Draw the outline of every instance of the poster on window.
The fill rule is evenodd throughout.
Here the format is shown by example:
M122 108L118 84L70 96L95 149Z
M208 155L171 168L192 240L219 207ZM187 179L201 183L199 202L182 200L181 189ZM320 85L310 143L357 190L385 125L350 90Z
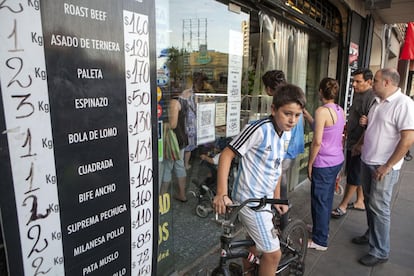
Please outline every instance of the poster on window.
M351 41L349 49L349 65L347 75L347 85L348 89L346 90L344 107L346 118L347 118L349 113L349 109L352 104L354 91L352 83L353 81L353 77L352 75L355 70L358 69L359 45Z
M0 126L5 134L0 139L2 163L0 174L2 185L1 203L3 229L10 275L151 275L154 264L154 244L158 241L155 216L153 182L158 183L154 178L154 157L157 153L157 135L152 123L156 118L155 68L149 66L155 62L155 42L155 10L153 1L111 1L107 0L67 1L42 0L38 1L3 1L0 5L0 72L1 78Z
M358 68L358 64L359 48L358 44L357 44L353 42L350 43L349 54L349 66L353 72L355 70Z
M216 127L219 126L225 126L226 124L226 108L227 104L225 103L216 103L216 108L215 113L216 111L216 116L215 123Z
M234 30L229 30L229 49L228 72L228 79L227 88L228 100L229 102L240 101L241 99L241 85L242 67L243 57L242 59L243 51L243 40L242 33Z
M205 103L199 103L197 106L197 144L199 145L215 141L215 112L216 108L214 102L207 102Z
M236 135L240 132L240 106L241 106L240 102L229 102L227 106L227 116L226 133L226 137L232 137Z

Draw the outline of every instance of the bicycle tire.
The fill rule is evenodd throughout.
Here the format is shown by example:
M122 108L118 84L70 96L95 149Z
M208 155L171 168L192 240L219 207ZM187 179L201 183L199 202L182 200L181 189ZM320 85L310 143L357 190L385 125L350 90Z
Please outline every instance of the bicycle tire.
M307 232L306 224L302 220L296 219L288 223L282 233L281 238L287 245L295 249L300 258L290 263L288 268L283 271L279 275L303 275L305 271L305 260L307 252L308 230ZM291 257L292 253L286 248L282 248L282 257Z

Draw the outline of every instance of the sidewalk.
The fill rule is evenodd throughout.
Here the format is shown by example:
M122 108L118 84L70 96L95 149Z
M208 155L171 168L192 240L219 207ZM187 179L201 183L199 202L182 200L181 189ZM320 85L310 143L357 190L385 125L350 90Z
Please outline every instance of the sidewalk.
M358 263L358 259L367 253L368 245L356 245L350 242L352 238L363 234L367 227L365 212L354 210L347 210L347 214L339 219L331 219L330 228L329 248L325 253L310 249L306 257L305 276L346 275L368 275L373 276L392 275L413 275L414 266L414 161L405 161L400 173L399 181L394 188L392 204L391 227L391 251L389 261L374 267L366 267ZM312 223L310 211L310 183L305 183L289 194L289 198L292 204L291 216L302 219L307 225ZM205 275L217 265L219 256L218 247L207 254L181 275ZM343 196L336 195L334 199L334 208L338 205ZM410 153L414 153L413 148Z

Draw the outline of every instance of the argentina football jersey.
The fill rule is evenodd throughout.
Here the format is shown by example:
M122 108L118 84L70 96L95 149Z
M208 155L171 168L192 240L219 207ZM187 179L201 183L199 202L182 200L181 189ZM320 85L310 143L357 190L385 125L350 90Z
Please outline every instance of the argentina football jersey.
M279 137L271 117L269 117L251 123L246 126L239 135L232 140L229 145L236 153L240 158L238 175L234 184L232 198L237 201L241 202L249 198L260 198L266 196L273 199L273 193L269 194L267 191L274 191L278 180L281 174L281 164L289 143L291 135L290 131L282 132Z

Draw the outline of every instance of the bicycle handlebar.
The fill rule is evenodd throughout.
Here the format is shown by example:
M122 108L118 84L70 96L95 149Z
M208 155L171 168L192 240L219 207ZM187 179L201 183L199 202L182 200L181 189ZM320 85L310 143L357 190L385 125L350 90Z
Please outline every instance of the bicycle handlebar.
M254 198L248 199L240 203L238 203L227 205L227 208L235 208L235 209L231 211L229 220L225 220L225 222L227 221L228 223L233 224L237 217L238 212L244 207L246 206L255 211L257 211L264 207L264 206L268 204L289 205L289 201L286 199L279 199L263 197L264 198ZM258 203L257 205L253 206L248 206L246 205L250 203Z

